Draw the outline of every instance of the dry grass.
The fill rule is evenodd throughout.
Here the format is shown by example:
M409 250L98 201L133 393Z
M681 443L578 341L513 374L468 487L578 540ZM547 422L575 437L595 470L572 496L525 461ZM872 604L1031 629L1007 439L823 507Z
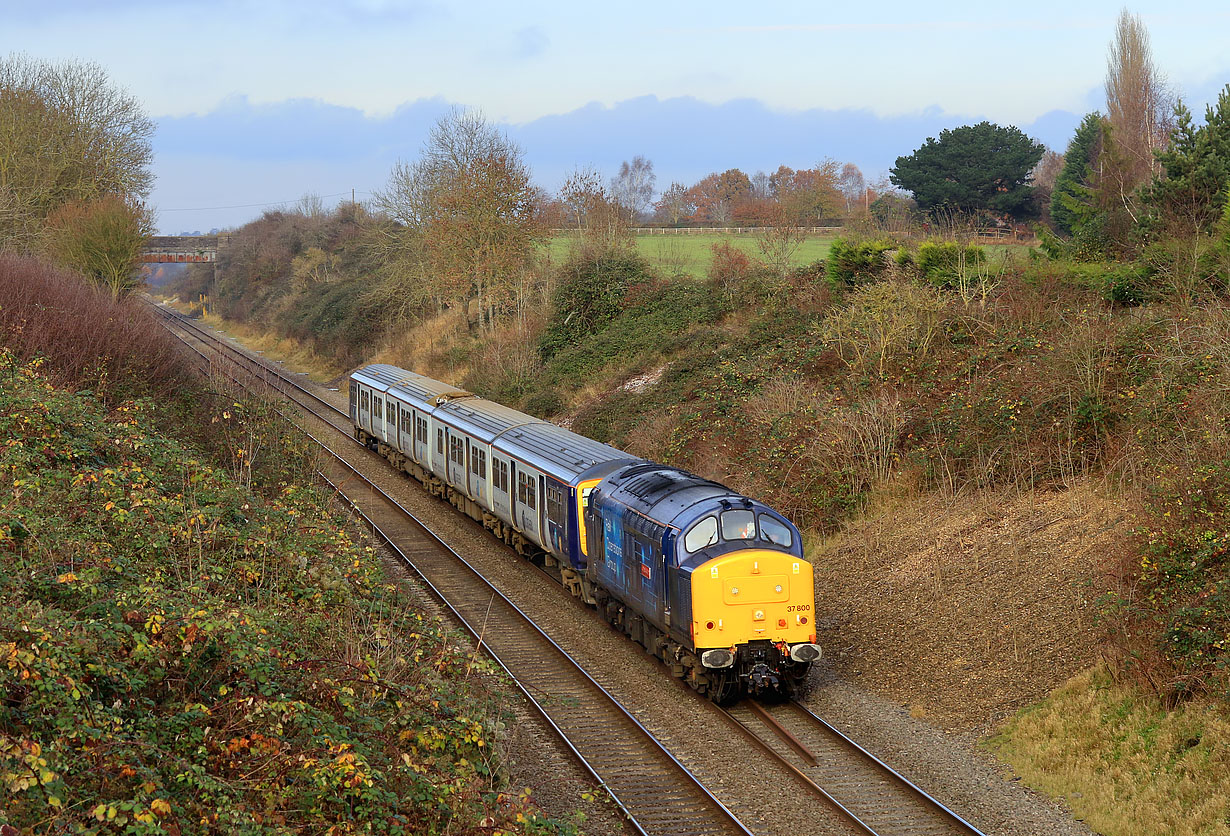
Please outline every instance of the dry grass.
M237 339L249 349L258 351L268 358L305 373L315 382L322 383L332 381L348 371L294 338L280 336L260 328L226 319L213 314L208 314L201 318L202 322Z
M1230 832L1230 717L1224 708L1194 701L1169 712L1154 698L1114 682L1101 667L1076 675L1042 703L1017 715L989 744L1030 786L1065 800L1075 815L1106 836L1227 836Z
M938 492L920 494L906 473L898 486L877 492L863 515L807 552L815 567L819 637L834 668L842 676L920 710L938 725L958 731L982 731L1037 699L1098 660L1104 628L1096 622L1096 598L1113 584L1119 556L1130 546L1129 504L1085 479L1068 491L982 492L954 496Z

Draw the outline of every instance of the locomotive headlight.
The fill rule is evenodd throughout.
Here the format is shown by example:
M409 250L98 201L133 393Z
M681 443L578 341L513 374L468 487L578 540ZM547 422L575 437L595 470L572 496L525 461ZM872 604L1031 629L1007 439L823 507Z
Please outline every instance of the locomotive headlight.
M759 621L763 621L765 618L765 614L763 610L756 610L754 613L754 620Z
M780 594L783 590L783 586L779 584L775 586L775 592Z

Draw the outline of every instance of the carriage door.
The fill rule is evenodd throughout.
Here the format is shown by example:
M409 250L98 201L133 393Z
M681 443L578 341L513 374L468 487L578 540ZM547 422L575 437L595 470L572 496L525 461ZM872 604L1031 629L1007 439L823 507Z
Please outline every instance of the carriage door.
M442 479L447 480L448 463L445 428L437 421L433 421L435 433L435 447L433 452L431 469L434 475Z
M517 490L516 517L517 527L523 532L532 536L535 540L539 540L538 493L538 484L533 473L528 474L518 468L517 473Z
M466 439L449 431L447 433L449 449L449 458L447 476L447 481L453 486L464 490L466 482L466 464L465 460L466 444Z
M399 411L400 417L398 430L399 430L397 446L399 450L404 452L412 450L413 415L412 410L399 406Z
M567 555L568 549L567 526L567 506L565 500L564 488L552 481L547 481L545 487L545 508L547 532L546 541L550 550L561 556Z
M429 460L429 447L428 424L426 417L414 412L414 418L415 434L413 452L414 459L419 463L430 469Z
M469 449L470 463L470 492L471 496L482 499L484 505L490 505L486 500L487 454L486 449L480 444L471 444Z
M358 410L359 406L358 402L359 396L358 389L358 385L355 381L351 380L349 384L349 400L348 407L351 420L354 425L358 425Z

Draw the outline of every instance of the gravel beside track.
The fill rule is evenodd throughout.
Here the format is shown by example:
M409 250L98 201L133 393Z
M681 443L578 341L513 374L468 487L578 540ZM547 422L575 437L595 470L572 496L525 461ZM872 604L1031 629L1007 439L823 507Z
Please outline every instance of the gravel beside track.
M624 704L753 831L759 834L846 834L856 832L833 809L817 804L793 782L797 779L765 759L692 692L672 679L665 667L620 634L479 526L395 471L376 454L365 454L373 465L366 473L481 571ZM994 759L978 750L973 738L948 736L922 721L913 719L899 706L833 678L823 663L812 672L813 688L803 702L990 836L1087 835L1090 831L1057 806L1007 779ZM580 793L589 788L577 767L569 774L569 761L544 725L524 705L517 708L519 727L509 735L512 782L535 786L537 801L554 814L581 809L588 815L584 830L590 833L628 833L615 815L601 815L610 805L586 803ZM308 385L332 403L345 409L346 394ZM324 432L317 419L306 417L312 432Z

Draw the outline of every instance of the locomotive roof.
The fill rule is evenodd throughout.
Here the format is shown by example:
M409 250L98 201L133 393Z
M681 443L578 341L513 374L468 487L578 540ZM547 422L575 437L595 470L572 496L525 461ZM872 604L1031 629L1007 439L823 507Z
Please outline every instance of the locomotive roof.
M610 466L636 460L631 454L547 422L538 422L512 428L500 435L496 443L498 447L511 453L544 472L571 483L584 476L609 472Z
M715 504L730 507L755 507L753 501L723 485L679 469L648 462L629 466L607 478L606 489L608 496L663 524L683 528L702 513L713 511Z

